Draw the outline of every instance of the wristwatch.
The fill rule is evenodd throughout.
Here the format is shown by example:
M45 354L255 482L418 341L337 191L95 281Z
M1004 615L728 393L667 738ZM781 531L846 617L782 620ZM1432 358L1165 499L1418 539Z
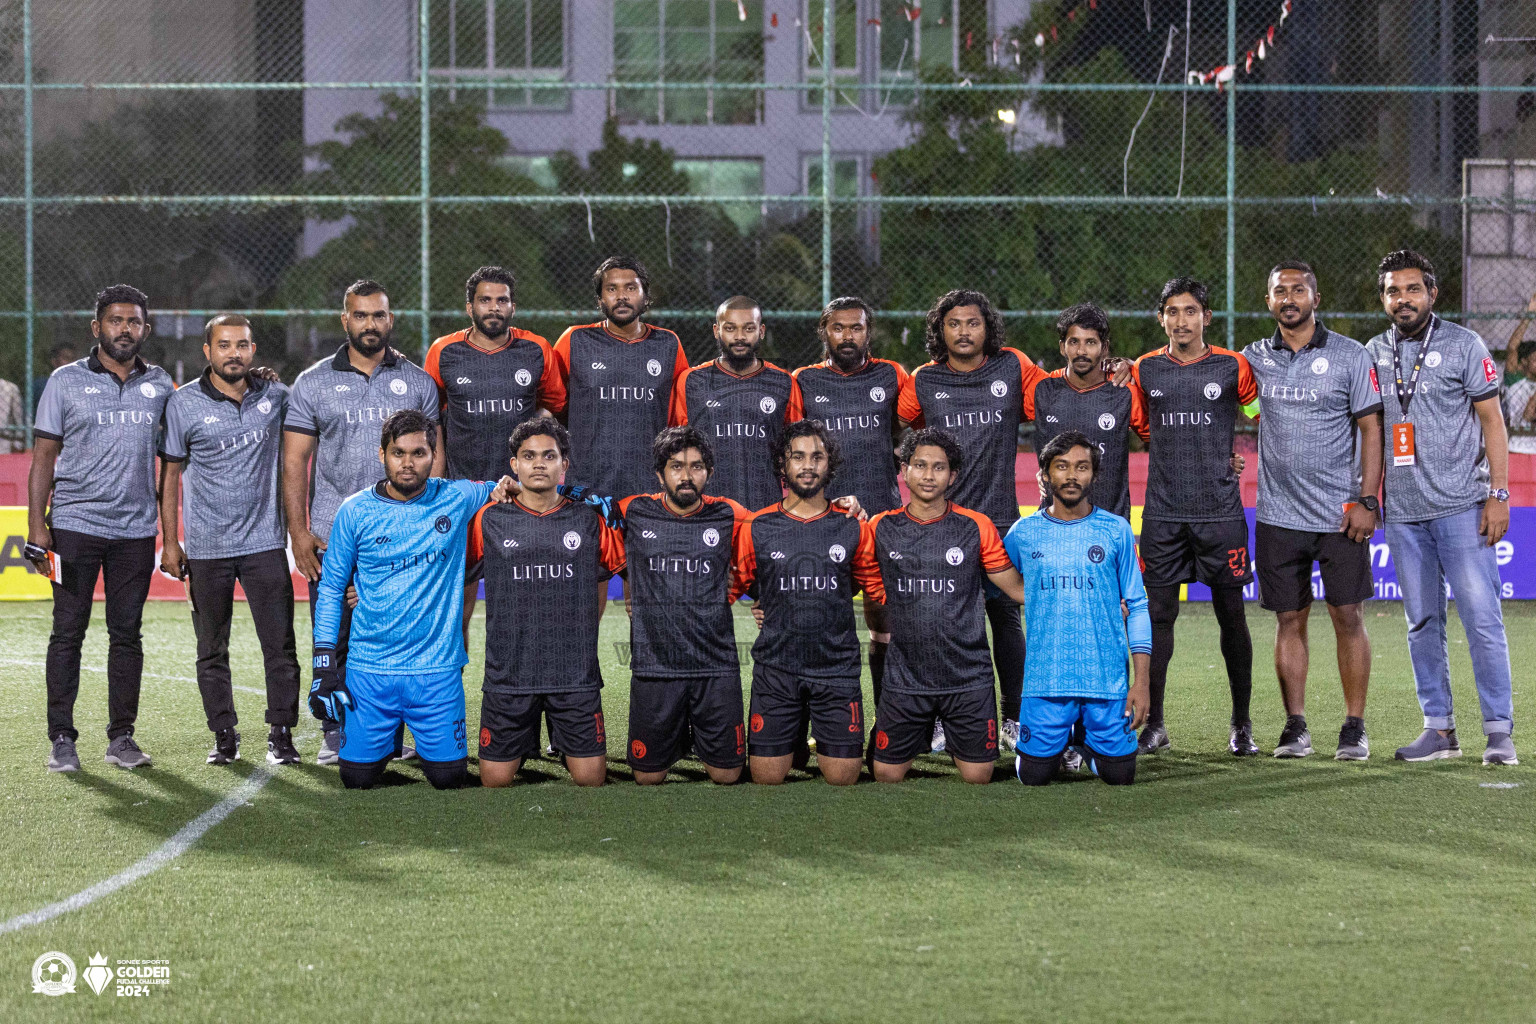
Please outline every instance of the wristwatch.
M1488 496L1489 499L1496 500L1507 504L1510 498L1510 492L1506 489L1490 489Z
M1355 501L1370 512L1375 513L1379 510L1379 502L1375 496L1359 496Z

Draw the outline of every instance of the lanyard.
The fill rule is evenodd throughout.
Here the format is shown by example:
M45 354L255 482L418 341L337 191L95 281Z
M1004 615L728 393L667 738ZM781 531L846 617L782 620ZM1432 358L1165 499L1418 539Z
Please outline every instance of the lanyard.
M1416 393L1420 374L1430 347L1436 324L1433 320L1416 355L1408 380L1404 382L1400 353L1401 335L1394 326L1395 337L1393 347L1393 364L1397 394L1403 417L1407 417L1411 402Z

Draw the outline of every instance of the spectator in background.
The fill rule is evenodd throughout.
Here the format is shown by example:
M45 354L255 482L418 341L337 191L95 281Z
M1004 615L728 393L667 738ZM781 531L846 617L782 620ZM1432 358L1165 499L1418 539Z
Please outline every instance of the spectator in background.
M34 418L44 390L52 371L76 361L81 357L77 345L66 340L54 344L50 349L50 373L35 377L33 384L32 395Z
M1503 403L1509 434L1509 450L1514 453L1536 454L1536 341L1525 341L1524 337L1529 323L1536 313L1536 295L1533 295L1526 308L1527 315L1517 322L1506 347Z
M12 437L10 431L23 431L25 426L24 403L20 388L15 384L7 380L0 379L0 427L10 428L5 434L0 434L0 453L12 453L24 451L26 447L24 434Z

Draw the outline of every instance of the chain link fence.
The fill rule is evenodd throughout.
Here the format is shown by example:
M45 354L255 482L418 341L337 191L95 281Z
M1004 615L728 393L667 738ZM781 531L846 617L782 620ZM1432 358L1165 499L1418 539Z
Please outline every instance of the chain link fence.
M1362 340L1382 328L1374 265L1389 249L1417 247L1440 268L1440 311L1471 323L1501 350L1536 288L1536 5L1518 0L618 0L46 0L0 0L0 376L23 386L29 411L59 345L84 354L94 293L121 280L150 294L156 329L145 353L185 380L200 372L202 319L229 310L253 317L263 361L291 376L340 341L340 292L359 276L383 281L399 314L395 344L418 356L434 336L465 326L462 280L481 263L503 263L518 274L518 325L549 337L596 316L590 271L607 254L637 255L652 269L655 320L677 329L695 360L715 354L708 322L718 301L741 292L764 303L770 358L790 367L820 358L814 319L828 297L859 293L878 306L877 350L912 366L924 361L922 312L950 287L979 287L1005 310L1011 343L1054 367L1056 311L1089 300L1112 311L1115 350L1132 355L1161 343L1151 307L1165 279L1191 273L1211 285L1218 340L1240 345L1270 330L1262 299L1267 268L1301 257L1317 267L1325 319Z

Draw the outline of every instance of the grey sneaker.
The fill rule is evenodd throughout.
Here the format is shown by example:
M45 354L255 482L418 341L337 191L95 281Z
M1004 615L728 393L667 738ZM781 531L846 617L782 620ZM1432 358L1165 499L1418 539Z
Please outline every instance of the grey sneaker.
M232 727L215 733L215 744L207 756L207 763L214 765L224 765L240 759L239 749L240 734Z
M1347 718L1340 731L1335 759L1341 761L1363 761L1369 759L1369 743L1363 720L1356 718Z
M1482 760L1485 765L1518 765L1519 761L1510 734L1506 733L1489 734L1487 738L1487 746Z
M1273 749L1273 757L1278 758L1301 758L1311 755L1313 751L1310 735L1304 715L1289 715L1282 731L1278 745Z
M402 762L415 760L419 757L416 748L411 745L402 745L401 752L393 758Z
M931 739L930 748L931 752L937 754L946 752L946 741L942 721L936 719Z
M152 758L139 747L131 734L124 734L111 741L106 751L104 759L106 763L129 770L152 765Z
M274 725L270 728L266 756L267 763L272 765L295 764L300 763L300 756L294 745L290 727Z
M1010 754L1016 753L1018 748L1020 733L1020 726L1018 721L1010 719L1004 719L1000 731L1000 745Z
M1443 736L1435 729L1425 729L1417 739L1408 745L1397 749L1394 755L1395 759L1411 762L1420 762L1461 757L1462 753L1454 728Z
M1137 742L1137 753L1141 755L1150 754L1171 747L1171 742L1167 730L1163 724L1145 726Z
M1068 746L1062 753L1059 767L1062 772L1075 773L1081 771L1085 759L1082 749L1076 746Z
M53 742L47 765L49 772L77 772L80 767L75 741L67 736L60 735Z
M341 744L341 735L340 730L333 722L324 723L322 743L316 755L316 765L333 765L339 763L339 751Z

